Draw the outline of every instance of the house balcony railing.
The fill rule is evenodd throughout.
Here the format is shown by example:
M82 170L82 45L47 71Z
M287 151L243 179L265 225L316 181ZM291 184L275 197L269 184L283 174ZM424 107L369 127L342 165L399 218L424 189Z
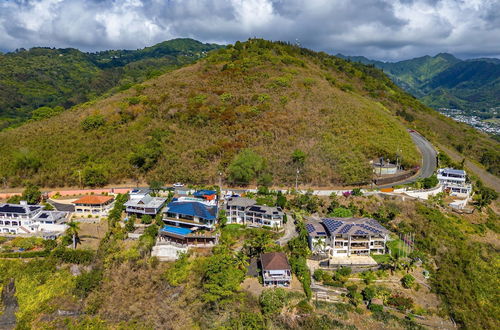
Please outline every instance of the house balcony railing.
M291 281L291 274L290 276L284 275L286 276L268 276L264 275L263 277L264 281Z
M202 227L212 228L214 226L211 224L207 224L202 222L198 222L193 220L183 219L179 219L171 217L163 217L163 220L173 222L186 224L195 226Z

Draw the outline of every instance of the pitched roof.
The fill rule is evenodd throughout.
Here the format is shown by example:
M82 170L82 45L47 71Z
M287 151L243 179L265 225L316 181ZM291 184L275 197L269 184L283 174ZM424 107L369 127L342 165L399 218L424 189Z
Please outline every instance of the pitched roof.
M241 197L232 197L227 200L227 205L230 206L248 207L253 205L257 202L254 200L249 198Z
M114 199L112 196L96 195L87 195L89 196L84 196L77 200L72 203L75 204L84 204L99 205L104 204Z
M283 215L282 209L278 207L272 207L264 205L251 205L248 210L252 212L260 213L264 214L273 215Z
M39 205L29 205L11 204L5 203L7 204L1 204L0 202L0 213L4 213L23 214L29 214L33 212L37 212L43 208L43 206Z
M209 206L200 202L188 201L190 202L172 202L168 204L164 212L180 214L182 215L195 216L208 220L215 220L217 213L217 206Z
M260 258L263 270L283 270L290 269L290 266L287 257L285 253L279 252L272 252L270 253L266 253L262 254Z
M218 193L217 192L213 190L198 190L192 195L198 197L214 195Z
M356 218L353 217L349 218L331 218L323 219L322 221L330 236L338 234L349 235L373 235L388 234L389 231L381 225L374 219L368 218ZM312 233L310 231L310 236Z
M123 204L127 207L128 206L139 207L137 206L152 208L160 208L167 200L167 198L157 197L153 197L149 195L145 195L144 197L140 198L131 198L125 203Z

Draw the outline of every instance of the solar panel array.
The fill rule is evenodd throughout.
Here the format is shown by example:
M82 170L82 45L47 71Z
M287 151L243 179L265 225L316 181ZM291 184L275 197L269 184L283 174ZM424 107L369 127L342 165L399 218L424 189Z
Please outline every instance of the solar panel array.
M359 224L358 226L362 227L362 228L378 234L382 233L383 232L373 227L363 224Z
M361 230L358 230L353 234L358 235L367 235L369 234Z
M334 233L339 227L343 225L343 222L341 221L330 219L324 219L323 222L327 229L330 233Z
M313 225L311 224L306 224L306 228L309 234L310 233L315 232L315 229Z
M355 224L348 224L344 226L339 232L340 234L344 234L348 232L354 225Z

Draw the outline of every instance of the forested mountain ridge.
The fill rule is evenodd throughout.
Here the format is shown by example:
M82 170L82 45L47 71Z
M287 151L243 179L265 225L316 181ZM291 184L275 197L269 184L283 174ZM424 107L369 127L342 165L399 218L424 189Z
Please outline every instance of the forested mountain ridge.
M434 108L456 108L464 110L478 110L487 113L489 109L500 106L500 60L493 58L482 58L467 60L461 60L448 53L440 53L433 57L427 56L396 62L385 62L371 60L361 56L344 56L340 54L338 56L350 60L373 65L381 69L393 79L396 83L415 96L422 100L425 104Z
M56 49L35 47L29 50L22 49L12 53L0 54L0 129L21 123L32 117L37 118L50 116L72 106L92 99L112 89L118 90L127 88L134 84L159 75L169 70L194 61L204 56L206 52L221 46L210 44L206 44L190 39L175 39L138 50L113 50L94 53L85 53L75 49ZM41 107L43 108L33 115L33 111Z
M204 183L217 182L220 174L233 184L258 183L288 185L294 182L297 168L301 169L300 183L326 186L368 183L371 177L370 159L382 156L393 160L400 149L405 167L418 166L420 157L407 131L407 127L416 128L431 140L450 146L461 145L463 151L478 162L485 153L495 156L496 142L466 126L455 122L426 107L400 89L378 69L283 43L253 39L210 53L206 59L141 83L108 98L79 105L54 117L29 123L20 128L0 132L0 151L5 157L0 158L0 174L10 186L20 185L28 178L38 185L62 186L82 184L92 186L135 180Z

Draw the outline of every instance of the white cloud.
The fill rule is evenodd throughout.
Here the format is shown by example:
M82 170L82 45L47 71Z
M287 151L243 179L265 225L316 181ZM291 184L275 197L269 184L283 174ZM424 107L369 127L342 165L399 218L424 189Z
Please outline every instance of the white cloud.
M0 45L5 50L35 46L74 47L86 50L96 50L114 48L139 48L176 37L189 37L208 42L232 42L256 36L273 40L300 41L304 46L333 53L339 52L383 59L400 59L445 51L466 57L500 55L500 0L273 0L92 0L11 0L0 2Z

